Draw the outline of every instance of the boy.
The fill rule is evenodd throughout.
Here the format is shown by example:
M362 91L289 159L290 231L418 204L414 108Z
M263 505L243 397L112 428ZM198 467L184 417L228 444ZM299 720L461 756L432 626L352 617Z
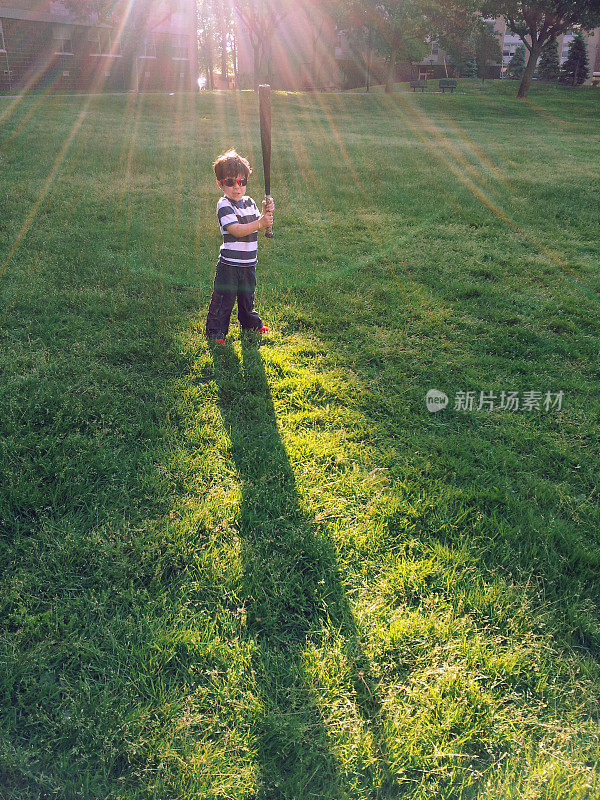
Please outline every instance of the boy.
M251 169L248 161L233 150L229 150L218 157L213 164L217 184L224 194L217 204L217 215L223 237L206 324L206 336L224 346L228 331L231 313L237 297L239 323L243 330L254 330L262 334L270 332L254 308L256 281L255 269L257 261L257 232L273 224L274 201L262 202L262 215L253 200L246 196L246 186Z

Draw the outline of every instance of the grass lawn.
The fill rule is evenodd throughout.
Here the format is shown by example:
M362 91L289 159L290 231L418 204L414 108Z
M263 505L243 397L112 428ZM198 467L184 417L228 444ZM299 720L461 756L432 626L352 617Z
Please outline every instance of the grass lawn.
M277 202L274 240L260 238L257 306L274 333L268 339L241 338L236 322L224 347L210 348L202 335L219 243L212 160L232 144L256 167L247 191L259 201L262 183L256 96L249 92L177 96L0 98L0 615L0 796L9 800L342 800L562 800L600 797L600 603L599 424L600 275L598 90L536 87L520 102L513 82L476 86L465 80L456 94L278 94L273 97L273 193ZM448 407L430 414L424 398L430 388L447 393ZM518 393L519 409L506 406L508 392ZM454 408L461 397L473 399L472 409Z

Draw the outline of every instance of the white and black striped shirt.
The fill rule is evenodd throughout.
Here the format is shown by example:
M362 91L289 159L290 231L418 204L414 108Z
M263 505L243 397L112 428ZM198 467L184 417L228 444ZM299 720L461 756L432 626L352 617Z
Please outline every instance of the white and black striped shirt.
M240 238L235 237L227 232L227 226L234 223L244 224L258 220L260 216L259 210L252 198L245 196L238 201L233 201L224 196L217 203L217 214L221 231L223 235L223 243L220 249L220 260L226 264L237 266L255 266L257 262L257 246L258 236L256 232Z

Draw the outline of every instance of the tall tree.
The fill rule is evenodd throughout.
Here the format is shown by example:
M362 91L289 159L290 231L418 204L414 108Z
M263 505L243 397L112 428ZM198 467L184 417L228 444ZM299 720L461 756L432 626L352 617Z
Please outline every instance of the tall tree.
M370 13L373 47L386 58L386 75L385 90L388 94L393 91L396 73L396 66L399 61L419 61L427 52L425 41L427 33L427 21L423 14L420 0L379 0Z
M212 0L200 0L198 7L198 26L197 30L198 40L199 66L201 73L204 72L206 79L206 88L210 90L214 89L215 82L214 77L216 53L214 43L218 41L219 27L214 14L214 8Z
M376 22L376 4L371 0L339 0L335 4L335 9L332 13L338 30L343 31L351 52L355 67L364 72L366 92L370 91L372 60L374 49L374 41Z
M234 43L234 30L235 26L232 0L201 0L212 20L213 35L216 48L211 44L207 46L218 53L221 75L226 79L231 69L235 75L235 68L233 55Z
M564 82L574 86L583 84L589 75L589 65L586 45L582 35L578 34L571 43L567 59L564 63L562 69L561 80Z
M272 36L288 12L290 5L289 0L250 0L233 0L235 10L248 35L249 40L253 53L253 77L254 85L256 89L261 81L270 79L271 67L270 59Z
M369 54L372 49L384 56L387 63L386 91L392 91L397 61L420 61L426 54L430 46L425 40L437 41L441 48L451 53L455 63L462 63L471 59L476 55L472 42L465 44L476 30L480 0L337 0L340 10L339 27L349 31L349 37L357 51L363 54L368 66L370 61Z
M553 40L544 47L538 66L538 75L541 80L548 82L553 82L558 80L561 71L560 64L560 60L557 41Z
M479 8L480 0L420 0L426 21L427 33L431 40L436 41L441 49L445 51L459 72L464 69L465 65L477 57L477 42L483 35L480 31L482 24Z
M474 49L478 76L484 82L486 75L486 71L489 64L501 65L502 61L502 51L499 40L494 31L494 27L493 23L483 20L478 20L474 40Z
M529 52L527 63L522 77L517 96L521 98L525 97L529 90L538 59L547 43L574 27L588 31L600 25L600 0L484 0L482 7L483 15L489 17L503 16L510 27L521 39Z
M507 74L509 77L518 79L522 78L526 66L527 58L526 48L523 44L519 44L515 49L515 51L507 67Z
M62 0L62 4L78 19L85 19L90 17L90 15L96 15L99 21L107 20L111 15L113 11L118 4L118 0Z

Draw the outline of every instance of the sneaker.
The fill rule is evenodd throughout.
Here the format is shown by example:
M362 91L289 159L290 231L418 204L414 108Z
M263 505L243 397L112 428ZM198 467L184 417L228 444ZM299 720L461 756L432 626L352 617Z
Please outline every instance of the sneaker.
M217 338L215 339L216 343L217 343L221 345L225 345L225 339L219 338Z
M270 332L272 330L267 326L262 326L261 328L257 329L257 332L260 334L266 334Z

